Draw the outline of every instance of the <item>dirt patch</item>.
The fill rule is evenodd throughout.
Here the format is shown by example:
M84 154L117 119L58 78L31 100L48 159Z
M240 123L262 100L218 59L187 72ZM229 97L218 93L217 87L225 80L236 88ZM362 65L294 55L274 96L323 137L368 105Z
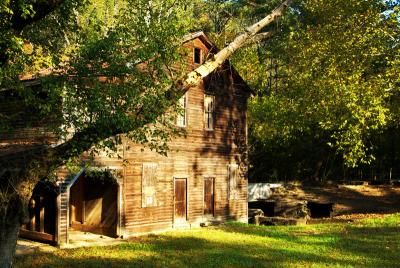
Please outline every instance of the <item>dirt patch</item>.
M53 246L39 242L23 239L18 239L16 249L16 256L24 255L27 254L31 254L40 252L44 252L47 253L55 251L57 248Z
M330 223L352 223L365 219L382 219L386 217L392 213L380 213L382 214L374 213L355 213L353 214L348 214L336 216L330 217L332 218L313 219L309 219L306 224Z
M324 203L334 203L333 216L330 220L343 221L345 222L367 217L378 217L381 215L400 212L400 187L385 185L374 186L370 185L340 185L319 187L307 186L300 186L288 184L283 187L274 190L271 199L279 203L293 204L304 201L310 201Z

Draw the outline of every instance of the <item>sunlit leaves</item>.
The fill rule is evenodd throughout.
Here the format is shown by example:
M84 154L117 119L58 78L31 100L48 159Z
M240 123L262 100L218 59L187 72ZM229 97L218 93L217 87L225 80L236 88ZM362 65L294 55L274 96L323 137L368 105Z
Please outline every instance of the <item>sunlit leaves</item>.
M167 141L180 131L169 121L159 116L175 103L165 96L176 78L180 77L186 67L182 64L181 38L189 31L192 21L191 13L193 8L190 2L185 1L161 0L148 1L142 0L99 0L81 1L69 0L43 18L30 24L20 33L8 31L10 38L4 45L9 53L7 60L0 68L0 85L14 90L27 103L39 109L39 115L43 118L59 115L55 122L48 122L47 127L65 141L75 135L96 128L89 141L85 140L81 147L87 147L88 142L97 147L115 149L115 145L122 141L117 138L108 138L115 133L124 133L135 142L143 144L163 153L167 150ZM34 89L15 86L21 76L40 77L43 96L37 97ZM1 5L1 12L13 13L10 4Z
M399 66L398 62L399 50L398 11L392 10L390 17L381 13L388 9L381 1L331 1L309 0L298 1L292 10L292 14L282 21L282 31L271 41L267 42L258 62L252 58L260 48L255 46L243 55L237 58L237 65L243 75L254 85L263 96L252 101L251 108L251 115L255 137L264 141L296 139L297 133L318 133L322 131L329 133L332 140L328 143L342 155L347 165L352 166L374 160L370 152L373 145L370 141L370 135L392 123L393 116L397 118L392 108L393 95L398 89ZM275 60L278 71L277 76L279 87L267 90L269 95L265 95L266 81L270 75L268 62L271 58ZM252 72L246 72L247 66L252 66L251 62L257 62L265 67L251 68Z
M112 125L118 126L120 132L126 133L135 142L144 144L160 152L165 153L167 148L166 143L178 130L170 123L162 120L161 114L174 104L169 100L165 98L172 85L174 77L179 77L183 69L170 67L179 64L182 55L179 51L181 44L180 40L187 31L190 22L185 15L185 2L179 4L172 1L145 1L133 0L125 3L114 17L114 22L102 33L96 34L88 33L87 41L81 44L79 48L70 55L66 68L61 68L67 70L67 77L64 81L63 99L65 114L65 121L62 132L67 133L72 129L78 133L94 124L105 129ZM100 146L111 147L113 139L98 144ZM150 126L143 126L143 122L150 123Z

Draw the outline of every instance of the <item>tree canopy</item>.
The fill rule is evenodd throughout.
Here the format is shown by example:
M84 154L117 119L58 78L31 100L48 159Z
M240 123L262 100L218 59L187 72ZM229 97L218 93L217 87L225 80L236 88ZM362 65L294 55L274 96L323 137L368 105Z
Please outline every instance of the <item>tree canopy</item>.
M3 52L5 61L1 66L0 86L10 90L37 111L36 116L32 121L53 118L56 112L63 114L54 120L47 120L47 129L57 135L59 139L68 140L76 135L77 139L71 139L59 156L61 163L91 147L114 149L119 140L116 134L125 133L136 142L144 144L162 153L166 153L167 141L178 132L171 121L154 111L153 107L158 107L161 112L174 105L172 86L184 68L168 68L182 59L181 40L182 36L187 33L191 23L190 8L186 2L162 1L63 1L44 17L37 20L32 19L41 11L40 1L25 2L17 7L18 1L12 1L2 9L10 14L8 33L16 40L14 45L4 43L7 48ZM31 17L30 23L20 31L18 24L14 24L14 17L18 8L27 10L21 18ZM16 115L1 115L1 129L11 129ZM25 87L23 81L32 76L41 81L41 89ZM149 127L148 123L157 124L157 128ZM59 110L62 101L62 111Z
M298 176L304 168L317 169L322 161L326 165L353 167L370 165L383 159L385 148L389 148L384 141L393 145L397 138L387 133L397 133L399 119L398 101L399 90L399 1L340 1L299 0L294 2L285 17L279 19L274 23L263 29L266 38L249 45L234 55L232 62L249 85L256 91L258 96L250 102L250 146L258 150L251 150L251 165L253 170L259 170L255 176L260 180L264 173L271 173L273 168L288 163L282 170L298 170L298 174L292 174L292 178ZM202 16L205 26L221 46L249 22L256 20L277 1L207 1L208 12ZM314 176L315 170L306 173L308 177Z
M234 64L248 83L258 92L258 97L253 99L250 104L251 134L252 142L265 148L286 149L287 156L295 152L288 148L297 140L303 144L302 151L307 146L314 148L315 154L320 154L320 158L327 157L332 152L350 167L373 162L376 154L377 136L387 129L398 125L399 63L399 3L395 1L330 1L309 0L296 1L286 16L264 30L273 32L273 37L242 50L234 58ZM230 27L234 28L250 18L258 16L267 5L256 2L251 5L245 5L244 12ZM305 144L303 137L308 137Z

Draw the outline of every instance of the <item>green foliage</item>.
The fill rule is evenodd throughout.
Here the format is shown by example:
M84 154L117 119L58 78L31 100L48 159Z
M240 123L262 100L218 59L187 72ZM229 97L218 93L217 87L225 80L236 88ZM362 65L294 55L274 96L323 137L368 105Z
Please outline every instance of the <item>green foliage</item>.
M398 7L390 9L390 14L386 11L390 8L380 1L329 1L310 0L296 2L288 15L268 30L277 30L276 36L263 44L251 46L235 57L235 65L250 84L258 90L260 96L252 100L250 104L252 135L259 142L266 144L276 143L287 144L294 140L300 135L310 135L328 137L325 142L340 155L348 166L353 167L361 163L369 163L374 160L373 147L371 136L378 133L391 124L397 124L398 113L392 108L399 106L393 102L399 91L399 36Z
M18 77L25 72L36 72L45 68L52 67L52 56L58 52L52 45L64 30L63 28L72 17L76 9L84 5L86 1L70 0L63 0L49 2L47 6L44 1L29 0L27 1L13 0L5 0L0 6L0 14L1 18L0 25L0 88L16 87L19 83ZM51 14L44 19L40 19L45 15L41 13L48 9ZM56 3L63 3L60 7L56 8Z
M86 44L75 51L69 56L68 69L71 79L65 81L61 84L64 107L66 114L65 122L63 131L73 128L78 132L95 123L97 127L102 127L106 129L109 124L118 125L130 138L139 143L146 144L155 150L165 151L166 145L164 141L168 140L171 134L176 134L177 129L169 122L160 117L160 111L165 111L172 103L165 98L173 83L173 78L181 75L181 69L171 69L170 66L180 61L180 38L186 33L189 22L184 17L184 3L177 4L172 1L154 1L150 3L146 1L130 1L126 7L121 11L115 25L104 34L90 32ZM109 139L99 144L106 147L112 147L116 139ZM153 123L139 128L142 121ZM159 107L158 111L154 112L154 107ZM107 80L101 82L99 77Z
M85 171L85 179L93 181L97 183L104 184L117 184L117 178L119 174L116 174L116 172L108 169L89 169Z
M8 28L1 28L15 39L11 45L5 38L2 47L6 49L3 62L0 66L0 87L9 89L23 101L37 107L42 119L58 113L58 120L48 122L47 128L57 134L59 138L66 140L82 132L91 133L91 138L75 145L77 155L80 151L79 147L87 147L88 142L99 149L104 148L114 149L122 140L113 133L126 133L132 140L165 154L168 148L166 143L173 136L182 133L170 121L160 115L169 109L174 113L174 101L167 97L176 79L180 77L184 71L185 65L180 68L170 68L180 63L182 58L181 39L188 31L192 24L191 16L192 8L189 2L183 1L106 0L77 1L68 0L43 18L27 25L22 33L16 33L12 28L13 14L16 8L13 1L2 4L1 12L10 15ZM19 78L22 74L39 78L46 101L36 94L37 89L22 86ZM38 10L33 10L27 1L23 6L27 16L34 16ZM12 117L0 117L2 128L10 125Z

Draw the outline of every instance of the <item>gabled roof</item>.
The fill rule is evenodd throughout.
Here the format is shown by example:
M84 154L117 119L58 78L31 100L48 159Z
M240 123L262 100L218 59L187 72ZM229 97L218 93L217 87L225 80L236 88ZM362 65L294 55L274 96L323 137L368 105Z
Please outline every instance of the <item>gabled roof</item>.
M185 35L182 39L182 43L186 43L187 42L195 39L198 38L206 45L208 49L216 48L214 44L211 41L205 34L203 31L200 31L192 33Z
M182 39L182 43L185 43L193 40L197 38L199 38L208 49L213 53L217 53L219 50L216 46L208 37L203 31L200 31L192 33L185 35ZM254 95L255 93L248 85L243 79L237 71L232 65L228 59L224 63L228 65L232 72L233 76L235 80L235 84L242 86L249 93Z

